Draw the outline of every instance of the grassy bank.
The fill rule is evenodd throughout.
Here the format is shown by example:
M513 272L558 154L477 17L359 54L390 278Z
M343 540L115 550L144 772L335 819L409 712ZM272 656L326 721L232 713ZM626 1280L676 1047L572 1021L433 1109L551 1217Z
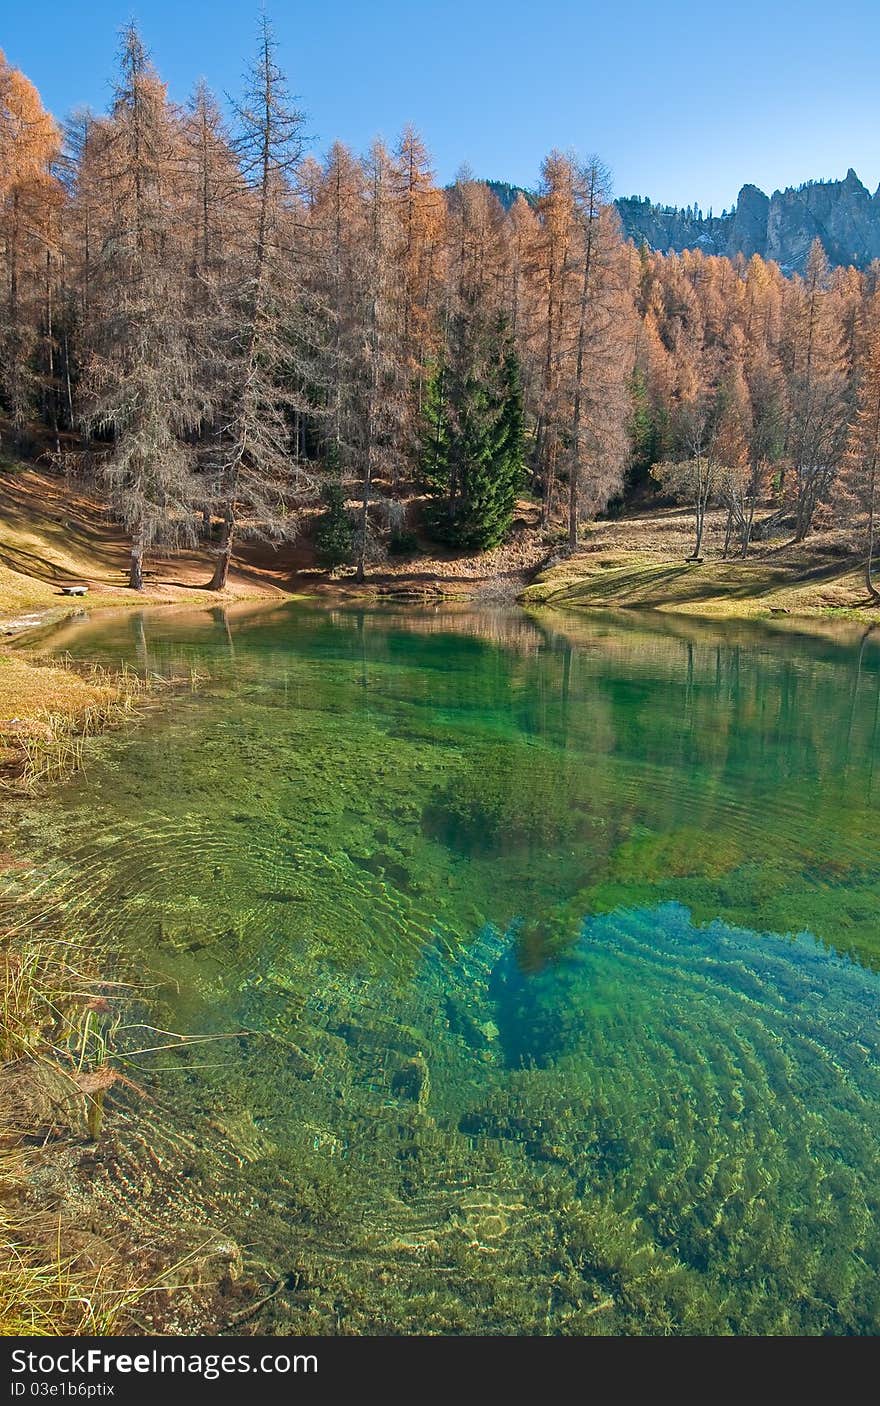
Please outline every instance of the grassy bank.
M0 462L0 628L4 621L35 612L149 603L192 603L194 593L205 587L214 567L209 550L179 552L169 557L154 554L148 561L143 592L135 593L127 588L129 544L100 502L62 477L26 465ZM220 602L283 593L283 583L276 570L278 563L270 554L264 563L258 560L234 568L226 591L209 597ZM85 600L71 600L63 596L64 585L86 583L90 590Z
M0 653L0 788L29 791L39 780L56 779L79 767L85 738L127 720L137 702L148 690L149 684L130 673L114 674L95 668L85 670L39 663L13 653Z
M500 604L519 598L527 605L646 607L711 617L759 617L785 613L801 615L850 614L873 620L858 561L843 533L825 527L799 546L784 537L752 544L747 561L723 560L724 513L713 509L708 515L702 563L688 561L693 541L693 518L686 509L652 509L586 528L582 549L540 570L553 546L553 534L541 530L537 505L522 499L510 542L484 553L454 553L424 544L416 555L373 562L362 585L347 571L332 573L318 568L305 521L303 538L276 551L250 546L231 572L228 591L216 594L204 590L213 565L209 549L150 558L142 594L126 589L128 545L99 503L63 480L28 466L0 465L0 634L74 611L147 605L224 605L262 599L279 602L301 593L339 598L475 599ZM19 662L15 679L0 642L0 719L28 713L26 668ZM90 588L84 600L64 597L63 586L83 582ZM40 692L39 678L33 676L33 696Z
M126 1077L124 1023L136 994L132 988L105 975L115 967L112 955L65 925L62 931L32 899L9 881L10 857L0 853L0 1000L3 1016L0 1043L0 1336L98 1336L177 1330L183 1290L193 1333L211 1324L210 1302L215 1282L228 1267L231 1251L208 1232L184 1242L156 1232L147 1195L139 1196L129 1219L111 1218L96 1191L97 1171L106 1163L111 1177L118 1175L117 1109L128 1096L132 1118L139 1120L142 1091Z
M162 676L152 673L139 674L126 666L116 670L63 658L52 662L8 652L0 654L0 703L8 715L0 715L0 792L31 793L42 783L62 780L82 767L87 738L125 725L141 708L170 689L194 686L199 677L191 673Z
M46 923L16 874L22 862L0 851L0 1252L0 1335L107 1334L123 1326L140 1286L124 1274L125 1257L65 1221L41 1196L32 1196L32 1180L70 1139L98 1138L105 1096L117 1076L110 1063L113 1026L112 985L100 978L101 954L68 931L62 936ZM60 776L78 764L85 736L128 715L140 690L139 681L90 671L84 676L71 668L40 665L15 654L0 654L0 697L11 716L0 721L0 784L8 796L32 791L41 781Z
M4 1017L0 1069L0 1335L103 1334L120 1329L140 1287L124 1273L124 1260L109 1242L104 1245L82 1228L71 1226L32 1190L32 1178L67 1139L97 1136L104 1097L116 1076L109 1061L113 1030L112 986L98 977L99 955L70 937L52 937L30 918L23 922L12 899L5 897L0 935L0 998Z
M703 558L700 562L687 561L692 544L692 519L678 510L663 510L591 526L580 550L553 563L537 576L519 598L527 606L648 608L715 618L758 618L781 614L804 616L840 615L869 620L880 618L867 596L861 568L837 533L823 532L798 545L784 539L753 546L746 561L722 559L723 515L710 515Z
M43 751L46 761L49 746L64 751L65 741L99 729L128 706L134 683L98 673L44 665L3 644L2 636L12 637L75 612L114 607L192 603L198 599L220 604L263 598L283 599L284 591L268 572L256 566L233 571L228 592L206 596L199 589L210 577L209 553L183 553L171 559L158 558L151 563L144 592L136 594L126 588L127 546L99 503L56 476L9 462L0 465L0 774L7 776L19 766L23 755ZM83 599L63 596L64 585L87 583L88 595Z
M0 1335L108 1335L156 1325L155 1304L165 1301L191 1251L153 1245L151 1235L103 1226L99 1210L90 1211L88 1194L79 1197L86 1214L77 1214L75 1187L88 1188L103 1127L105 1101L129 1086L116 1036L132 993L106 975L115 968L112 956L66 921L62 894L53 894L29 869L27 858L0 849ZM89 666L43 663L10 651L0 655L0 700L11 716L0 719L0 799L10 808L83 765L88 737L126 724L171 687L192 685L192 678L161 680Z

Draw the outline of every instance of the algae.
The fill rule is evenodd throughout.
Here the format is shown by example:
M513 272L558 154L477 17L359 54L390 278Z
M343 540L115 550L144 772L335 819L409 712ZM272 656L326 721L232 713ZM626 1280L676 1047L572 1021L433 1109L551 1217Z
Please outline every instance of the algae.
M87 930L150 976L149 1021L164 1028L235 1038L131 1059L133 1081L193 1132L192 1164L182 1191L282 1284L247 1330L329 1334L850 1334L880 1329L878 1215L880 860L874 844L880 655L872 641L857 647L795 637L675 632L596 618L574 643L524 626L522 614L467 615L466 628L432 613L295 608L235 624L167 614L66 632L65 647L105 663L134 658L158 672L196 666L210 681L129 736L90 742L88 772L39 810L20 811L7 844L17 863L4 881L38 895L47 920Z

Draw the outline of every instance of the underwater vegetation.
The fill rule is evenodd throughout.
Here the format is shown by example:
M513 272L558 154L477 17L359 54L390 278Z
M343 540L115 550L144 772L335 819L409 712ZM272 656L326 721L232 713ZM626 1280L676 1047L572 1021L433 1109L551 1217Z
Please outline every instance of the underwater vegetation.
M492 611L482 638L473 610L461 632L430 614L292 609L237 624L176 615L85 627L64 645L102 662L146 659L158 673L195 667L211 680L130 735L91 742L87 771L44 806L16 813L9 878L151 977L150 1020L162 1029L235 1037L134 1058L132 1081L192 1133L194 1147L179 1203L215 1220L280 1287L247 1330L323 1334L862 1334L880 1331L880 1024L880 859L875 852L878 652L801 639L680 638L642 625L598 620L575 646Z
M695 1333L774 1334L875 1333L880 1325L878 1205L880 1128L880 983L874 974L834 956L807 934L790 940L715 923L700 929L681 905L588 918L573 947L535 973L519 965L520 932L485 929L458 955L435 945L409 980L349 972L289 954L239 993L238 1019L253 1034L224 1055L221 1069L199 1069L199 1055L184 1050L159 1081L205 1149L199 1168L205 1199L223 1206L228 1228L254 1244L276 1278L296 1287L275 1299L261 1327L278 1332L593 1334ZM211 1154L212 1140L232 1148L236 1171Z

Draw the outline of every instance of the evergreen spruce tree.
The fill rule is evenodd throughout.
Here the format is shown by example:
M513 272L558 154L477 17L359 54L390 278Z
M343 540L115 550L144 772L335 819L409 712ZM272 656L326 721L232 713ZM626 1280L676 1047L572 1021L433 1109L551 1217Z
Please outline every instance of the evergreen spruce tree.
M437 538L464 549L487 549L503 541L511 527L517 494L523 481L523 402L519 364L506 326L500 322L487 332L460 317L453 320L446 356L427 383L423 413L422 476L435 502L428 514L428 527Z
M423 392L422 421L420 436L420 471L426 487L432 494L445 495L449 490L449 427L447 393L448 370L444 359L429 369Z
M649 481L651 466L661 457L660 450L661 437L654 417L646 374L641 368L635 367L630 377L629 386L631 406L627 429L631 447L630 468L626 477L628 486L640 486Z
M328 482L322 486L321 494L325 509L318 522L315 540L316 551L321 564L332 569L351 562L354 551L354 534L351 519L346 506L346 494L340 483Z

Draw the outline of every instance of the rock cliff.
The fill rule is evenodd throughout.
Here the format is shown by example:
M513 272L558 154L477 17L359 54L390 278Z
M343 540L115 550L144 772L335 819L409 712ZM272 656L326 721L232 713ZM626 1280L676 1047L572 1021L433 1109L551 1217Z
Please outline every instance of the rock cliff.
M650 247L663 251L702 248L706 253L757 255L776 260L788 273L803 270L811 243L819 237L832 264L852 264L862 268L880 256L880 189L872 196L851 168L843 180L812 183L767 195L752 184L743 185L734 210L721 216L703 216L699 210L667 208L639 198L618 199L617 204L626 234L637 242L646 241Z

